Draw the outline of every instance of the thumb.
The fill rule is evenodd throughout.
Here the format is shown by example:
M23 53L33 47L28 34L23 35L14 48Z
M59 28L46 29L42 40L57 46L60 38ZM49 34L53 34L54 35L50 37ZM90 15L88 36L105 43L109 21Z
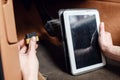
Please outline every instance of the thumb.
M100 33L104 33L105 31L105 29L104 22L101 22L100 27Z
M35 51L36 49L36 37L32 37L30 40L29 46L29 50L27 51Z

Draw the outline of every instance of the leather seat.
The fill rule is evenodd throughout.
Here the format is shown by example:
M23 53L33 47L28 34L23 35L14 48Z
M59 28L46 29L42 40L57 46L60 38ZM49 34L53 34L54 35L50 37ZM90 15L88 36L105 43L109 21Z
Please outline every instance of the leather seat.
M21 75L19 63L18 56L18 54L15 54L18 52L17 48L18 47L14 44L17 43L17 36L18 36L19 37L23 32L19 30L19 34L17 35L15 26L14 17L14 16L13 12L11 14L11 10L12 12L13 10L12 5L13 5L11 0L8 0L10 4L6 4L6 1L4 4L1 2L5 0L0 0L0 50L3 66L3 70L5 78L5 80L21 80ZM119 45L120 45L120 34L119 36L120 30L120 1L118 0L79 0L71 1L66 0L68 1L63 1L60 3L56 3L53 5L47 5L48 11L50 15L55 17L58 18L58 14L57 14L59 9L72 8L96 8L99 10L100 14L101 21L104 21L106 26L106 30L110 32L111 32L113 39L114 44ZM97 77L103 80L106 80L106 76L107 76L109 80L113 75L114 77L114 79L118 80L119 76L117 76L114 74L108 71L106 71L106 69L97 71L99 72L95 72L92 74L87 74L83 76L74 77L63 72L59 69L58 68L54 62L55 61L50 59L52 58L48 55L49 54L51 53L46 54L38 54L40 61L40 69L42 72L43 73L48 75L48 78L49 76L51 80L66 80L81 79L88 80L89 78L93 79L90 77L96 75L93 80L96 80L97 78ZM50 37L47 39L51 42L53 42L57 45L58 45L57 41L49 36L45 31L43 24L40 29L41 33L42 31L44 35L48 35L47 37ZM16 23L18 26L16 27L20 27L22 26L18 24L20 20L17 20L17 16L15 14L16 19ZM24 29L27 33L28 28L25 29L25 26ZM41 51L38 51L38 53L41 53ZM100 73L107 75L105 76ZM33 27L34 28L38 29L39 28ZM45 62L47 64L42 64ZM110 75L110 78L108 76ZM53 64L52 66L50 65ZM102 76L99 75L101 74ZM34 21L36 21L35 19ZM41 22L40 24L42 24ZM38 31L37 29L36 31ZM58 74L59 72L59 76ZM18 13L19 15L19 12ZM49 67L50 66L52 67Z

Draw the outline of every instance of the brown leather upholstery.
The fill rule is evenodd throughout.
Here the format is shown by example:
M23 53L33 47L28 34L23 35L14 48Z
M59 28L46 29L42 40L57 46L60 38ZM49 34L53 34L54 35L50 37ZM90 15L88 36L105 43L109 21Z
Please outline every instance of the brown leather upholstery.
M120 9L119 11L120 7L120 2L119 4L120 1L118 0L106 0L107 1L112 1L110 2L104 2L105 0L103 1L89 1L79 5L79 7L93 8L97 8L99 10L100 14L101 21L104 21L106 26L106 30L110 32L111 32L113 38L114 44L120 45L120 34L119 36L120 30Z
M97 1L101 1L112 2L116 2L114 3L119 2L120 2L119 0L99 0Z
M18 54L18 48L16 44L15 43L17 42L17 38L15 25L14 20L13 7L12 0L8 0L8 1L5 5L2 1L4 0L0 0L0 50L2 62L3 71L4 75L4 80L21 80L21 75L19 60L17 52Z
M57 18L58 18L58 11L59 9L78 8L97 8L99 10L100 14L101 21L104 21L106 26L106 30L110 32L111 32L113 38L114 44L119 45L120 45L120 34L119 36L120 30L120 9L119 11L120 7L120 3L118 2L119 0L89 0L85 1L87 0L76 0L78 1L74 0L76 1L63 1L63 2L51 5L47 5L49 6L47 7L49 11L48 11L50 16L51 15ZM115 67L111 67L110 65L111 70L108 70L107 72L103 70L107 70L108 69L104 68L99 72L99 70L98 69L96 73L90 73L78 76L71 76L65 73L58 69L58 66L56 69L56 66L57 62L60 63L59 62L63 59L59 56L61 53L60 51L59 53L57 49L53 48L53 51L51 53L47 53L39 54L40 55L41 67L44 70L40 70L44 72L43 73L48 75L48 79L53 80L100 80L98 79L103 80L107 80L111 79L115 80L119 80L120 76L119 76L119 70L118 72L119 67L114 70ZM48 57L50 55L50 59L52 54L56 56L54 56L56 60L56 61L54 60L49 61L49 57ZM56 64L53 63L51 66L52 61L54 62L56 62L56 63ZM42 64L43 62L43 61L46 61L43 63L47 63L46 64ZM114 75L118 76L119 77L113 77ZM109 71L110 71L112 75L109 74ZM61 59L56 59L56 58L60 58ZM112 61L111 64L114 64ZM46 57L48 58L46 59L45 59ZM116 72L116 73L114 72L115 70ZM49 49L48 47L47 49ZM56 52L54 51L56 50ZM45 55L49 55L47 56ZM42 62L41 60L43 60ZM117 72L118 74L116 74ZM55 55L56 54L58 55Z
M18 55L18 50L16 45L15 44L17 41L16 29L15 28L14 17L12 5L12 0L8 0L7 4L4 4L1 2L5 0L0 0L0 51L2 59L3 67L4 74L5 80L20 80L22 79L20 69ZM51 4L49 8L48 8L51 15L57 15L59 9L68 8L96 8L98 9L100 13L101 21L104 21L106 26L106 30L112 33L112 37L113 37L114 44L120 45L120 34L119 36L120 30L120 1L118 0L84 0L82 1L62 3L56 4L52 6ZM48 39L55 43L56 45L57 40L53 38L49 37ZM39 30L44 34L48 35L45 31L44 26L44 27Z
M120 9L119 11L120 7L120 1L118 0L81 0L83 1L76 0L78 1L65 2L52 5L51 4L48 8L49 11L47 11L51 13L49 14L52 15L56 17L57 16L59 15L57 14L59 9L74 8L94 8L98 9L100 13L100 17L101 21L104 21L105 22L106 30L107 31L111 32L113 39L114 44L119 45L120 45L120 34L119 36L120 30Z

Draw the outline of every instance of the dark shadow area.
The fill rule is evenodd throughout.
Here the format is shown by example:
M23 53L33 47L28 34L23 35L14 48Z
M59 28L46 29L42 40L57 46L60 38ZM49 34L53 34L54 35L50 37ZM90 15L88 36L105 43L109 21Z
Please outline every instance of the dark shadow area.
M104 68L93 71L85 74L74 76L73 76L66 71L67 70L66 67L65 58L63 50L62 45L60 46L56 46L52 44L52 43L47 40L42 40L37 44L39 44L38 53L37 53L39 57L38 56L40 63L40 71L43 75L48 76L46 77L50 80L119 80L120 76L120 73L119 66L112 66L108 64ZM44 50L45 50L45 52L41 51ZM42 47L44 48L41 48ZM91 77L92 76L94 77Z
M112 73L116 74L116 75L120 76L120 67L119 66L107 65L106 68L108 70Z
M49 54L47 54L52 60L55 64L57 67L66 72L67 71L65 59L65 55L64 50L62 45L58 46L52 44L50 41L46 40L42 40L37 44L43 45L46 49L48 53L49 51Z
M83 2L87 0L44 0L45 3L49 5L57 4L66 2L70 3L68 2L74 2L78 1L79 2Z
M48 76L49 80L119 80L120 78L120 76L118 76L120 73L119 67L111 66L106 66L106 67L99 70L94 71L83 75L73 76L67 73L66 72L66 66L64 53L62 45L60 46L53 45L49 40L40 40L39 44L43 46L47 52L46 54L41 54L41 50L39 50L40 70L44 74ZM16 19L17 31L19 39L22 37L23 38L25 34L33 31L36 32L40 33L40 28L45 26L41 25L43 24L43 21L41 21L41 16L44 18L42 14L38 13L38 9L37 9L35 4L33 1L33 0L14 0L15 4L14 2L15 15ZM116 23L111 19L109 18L113 17L112 18L114 17L107 13L111 13L108 11L109 12L105 12L108 10L108 6L110 7L108 4L107 6L99 7L102 6L102 5L99 6L99 4L91 3L91 5L82 3L86 2L85 0L41 0L45 2L45 6L47 10L47 14L48 12L49 16L51 16L55 18L58 18L58 11L59 9L74 8L81 8L86 6L87 8L89 5L89 8L93 7L97 8L102 12L103 12L102 17L102 21L107 14L109 19L105 19L106 22L110 23L114 22L115 25ZM119 22L118 17L119 16L114 15L115 21L117 18L117 22ZM44 10L40 7L41 10L39 11L44 12ZM41 2L40 5L38 2L38 7L41 6ZM112 7L114 13L116 13L116 12ZM117 9L120 7L115 5L117 8ZM49 20L47 18L46 16L45 20ZM84 6L80 6L81 4L85 5ZM28 7L23 7L23 5ZM98 7L95 7L95 6L97 6L98 5ZM29 2L32 1L32 3ZM104 11L102 11L103 9L104 9ZM113 23L112 26L113 28ZM112 30L111 27L110 29ZM2 80L2 78L0 79L1 80ZM120 10L116 10L118 11ZM33 6L30 6L31 5ZM105 7L105 9L104 8Z
M56 18L58 18L58 16L56 17L50 14L51 13L50 9L51 10L50 8L52 8L50 7L57 8L55 7L56 5L61 6L58 4L62 4L63 6L62 5L61 9L64 8L69 8L71 7L65 4L68 3L74 3L78 2L81 3L87 1L85 0L20 0L20 1L24 7L27 11L31 11L30 10L33 3L38 11L40 17L41 17L43 24L44 24L49 20ZM54 13L57 13L60 8L59 8L55 9L58 11L56 12Z
M3 71L2 64L1 55L0 57L0 80L4 80ZM0 54L1 54L1 53L0 52Z
M120 76L120 62L119 62L106 58L107 65L105 67L106 69L110 71L110 72L115 74L119 76Z

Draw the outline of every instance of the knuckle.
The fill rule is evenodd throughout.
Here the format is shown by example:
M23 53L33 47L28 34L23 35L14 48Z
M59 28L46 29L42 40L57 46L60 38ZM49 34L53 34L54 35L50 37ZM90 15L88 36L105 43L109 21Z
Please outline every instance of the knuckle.
M107 35L111 36L111 33L110 32L106 32Z
M37 52L36 50L29 50L28 52L29 54L33 54Z

